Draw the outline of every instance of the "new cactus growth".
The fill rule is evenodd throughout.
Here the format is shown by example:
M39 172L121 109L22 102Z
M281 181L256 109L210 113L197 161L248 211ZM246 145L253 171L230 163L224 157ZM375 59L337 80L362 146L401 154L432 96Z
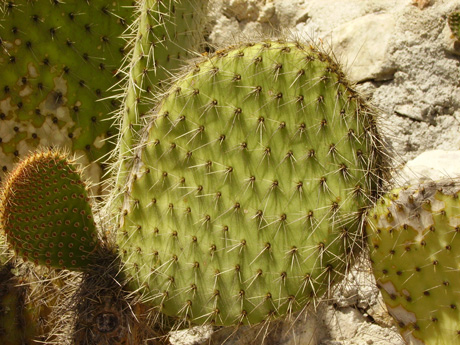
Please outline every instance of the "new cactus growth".
M120 104L113 97L120 92L113 87L121 77L118 71L122 65L126 41L121 37L130 22L133 2L127 0L112 2L102 0L82 1L18 1L1 1L0 22L0 179L18 159L40 146L62 146L78 153L81 163L88 164L101 158L113 149L113 144L106 139L117 133L112 127L111 114ZM98 182L103 172L102 165L94 163L87 171L93 182Z
M460 216L459 185L452 183L434 183L393 190L378 201L368 218L367 230L374 274L389 311L396 321L402 335L409 344L432 345L458 344L460 336L460 320L458 290L460 283L459 268Z
M135 152L137 158L131 171L119 229L118 242L127 272L133 276L133 288L142 290L146 300L158 306L161 312L197 323L212 323L220 325L251 324L289 314L317 301L344 275L360 241L363 210L371 203L380 183L381 149L373 112L350 86L339 67L330 56L313 46L307 47L299 43L268 42L243 45L219 51L214 56L202 58L191 70L180 76L150 117Z
M90 254L97 248L97 237L95 223L93 218L86 187L81 178L80 172L76 167L75 163L64 154L56 150L36 152L24 160L13 170L4 183L2 192L0 196L0 228L4 230L11 245L19 256L25 259L36 263L59 268L81 269L88 265Z

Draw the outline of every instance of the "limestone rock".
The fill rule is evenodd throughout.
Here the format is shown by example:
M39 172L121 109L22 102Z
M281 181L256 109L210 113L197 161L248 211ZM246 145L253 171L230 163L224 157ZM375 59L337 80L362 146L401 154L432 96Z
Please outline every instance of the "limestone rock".
M456 151L436 150L430 150L421 154L414 159L408 162L402 170L399 177L399 181L409 183L413 183L422 180L436 180L458 178L460 175L460 150Z
M350 79L356 82L361 82L367 80L384 80L391 79L395 70L388 58L388 49L392 42L395 23L392 15L388 13L372 13L343 24L335 29L332 34L332 49L339 58L345 65Z

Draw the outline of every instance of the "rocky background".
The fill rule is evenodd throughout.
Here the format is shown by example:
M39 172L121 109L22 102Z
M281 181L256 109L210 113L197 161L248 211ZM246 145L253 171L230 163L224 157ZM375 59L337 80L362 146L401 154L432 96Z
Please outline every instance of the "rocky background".
M213 0L212 5L212 18L209 42L217 48L256 37L264 38L273 36L294 37L306 42L310 40L322 43L326 49L331 49L357 86L381 112L381 127L394 154L395 181L400 184L416 178L433 179L460 176L460 43L455 41L447 24L447 17L450 12L460 9L460 0ZM386 311L370 271L369 262L364 255L330 299L313 311L301 314L296 322L273 323L250 329L223 329L212 332L212 328L198 328L174 334L171 340L175 345L208 344L260 344L264 337L267 344L299 345L400 345L404 344Z

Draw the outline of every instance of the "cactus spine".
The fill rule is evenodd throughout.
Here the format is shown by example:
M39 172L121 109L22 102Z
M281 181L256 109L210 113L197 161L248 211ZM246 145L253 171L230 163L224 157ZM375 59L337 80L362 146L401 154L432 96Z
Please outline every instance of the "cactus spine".
M460 277L458 273L460 238L457 234L460 230L460 207L459 196L460 188L458 184L440 182L399 189L395 189L380 199L368 217L367 231L374 274L389 311L394 318L404 339L410 344L429 345L455 344L459 342L460 334L460 315L458 311L459 301L457 288L460 284Z
M143 290L146 298L168 315L181 317L196 323L213 323L221 325L252 324L291 313L319 300L345 273L361 236L362 211L375 195L379 185L381 156L374 114L350 86L340 69L331 57L315 48L294 43L265 42L239 46L224 50L197 63L194 69L179 77L151 116L135 153L139 159L130 173L129 187L120 226L118 241L127 272L132 275L134 288Z

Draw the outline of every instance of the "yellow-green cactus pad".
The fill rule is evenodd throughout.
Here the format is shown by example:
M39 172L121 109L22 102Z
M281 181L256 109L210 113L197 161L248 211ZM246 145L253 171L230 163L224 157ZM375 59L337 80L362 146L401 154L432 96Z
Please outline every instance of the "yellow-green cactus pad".
M362 210L370 203L379 183L379 139L375 126L374 114L349 84L333 59L316 48L293 43L266 42L235 47L204 58L185 74L180 77L150 117L141 141L135 151L137 159L131 173L119 231L118 241L127 272L133 276L134 287L142 289L147 300L168 315L182 317L196 323L213 323L221 325L252 324L298 311L319 300L345 273L361 236Z
M422 345L435 345L458 344L460 340L460 297L458 291L460 284L460 235L460 214L459 185L451 184L434 183L392 191L378 201L368 218L367 232L374 274L390 314L394 317L401 333L409 344Z
M57 151L45 151L33 154L23 161L10 173L5 182L0 197L0 228L4 230L10 244L23 259L48 266L72 269L83 269L89 262L89 256L97 247L97 237L95 224L92 214L86 187L82 180L81 175L73 163L63 154Z

